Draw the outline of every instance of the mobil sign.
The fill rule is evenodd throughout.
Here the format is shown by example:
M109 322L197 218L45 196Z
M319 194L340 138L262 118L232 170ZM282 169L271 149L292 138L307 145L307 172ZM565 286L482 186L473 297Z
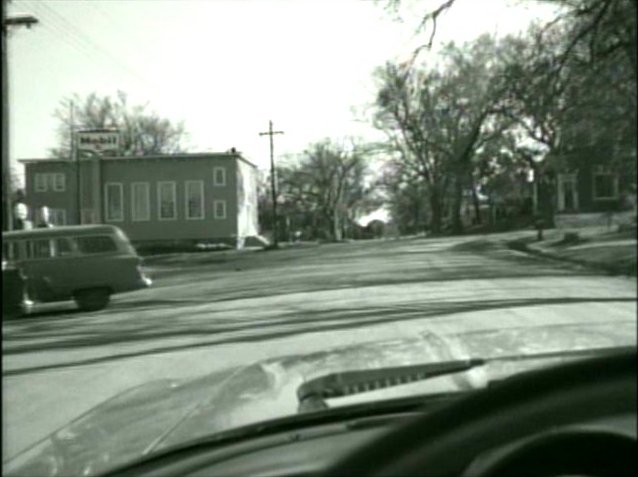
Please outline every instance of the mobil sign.
M85 130L83 131L78 131L77 136L78 145L77 146L79 150L101 153L105 151L119 151L119 132L115 130Z

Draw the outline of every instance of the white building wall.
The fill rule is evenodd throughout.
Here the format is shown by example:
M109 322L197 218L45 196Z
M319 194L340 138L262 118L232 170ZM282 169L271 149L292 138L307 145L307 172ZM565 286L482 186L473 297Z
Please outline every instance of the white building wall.
M247 237L258 235L257 192L257 172L255 168L238 159L237 164L237 191L238 237L240 240Z

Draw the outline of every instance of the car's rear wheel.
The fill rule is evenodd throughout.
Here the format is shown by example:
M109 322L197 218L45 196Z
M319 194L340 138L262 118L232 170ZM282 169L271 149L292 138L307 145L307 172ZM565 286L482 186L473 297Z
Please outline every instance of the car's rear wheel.
M111 294L109 289L105 288L95 288L91 289L79 290L74 295L74 300L80 309L86 311L94 311L104 309L109 303Z

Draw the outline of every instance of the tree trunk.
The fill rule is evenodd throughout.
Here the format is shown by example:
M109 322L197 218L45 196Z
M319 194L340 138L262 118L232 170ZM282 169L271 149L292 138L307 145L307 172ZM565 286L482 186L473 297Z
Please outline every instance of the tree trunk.
M430 228L432 233L437 234L441 232L442 216L442 204L440 194L438 190L435 188L429 192L429 196L431 213L430 222Z
M332 231L333 239L336 241L340 241L342 238L342 232L337 208L335 207L332 214Z
M462 182L461 177L457 177L454 183L454 194L452 206L452 230L454 234L461 234L463 231L463 225L461 217L461 212L463 200L463 186Z
M427 203L427 198L424 196L420 196L420 213L418 218L417 227L417 232L427 233L428 229L428 224L429 216L431 216L431 212L430 208Z
M554 183L546 175L539 183L539 215L542 219L546 228L552 228L554 225Z
M475 218L475 223L476 225L480 225L482 221L481 213L480 208L480 203L479 199L474 183L472 185L472 196Z

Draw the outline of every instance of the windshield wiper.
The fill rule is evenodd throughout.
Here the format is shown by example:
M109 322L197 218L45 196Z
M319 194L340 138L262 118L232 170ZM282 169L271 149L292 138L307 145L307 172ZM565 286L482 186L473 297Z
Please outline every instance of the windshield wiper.
M377 369L349 371L325 375L303 383L297 390L299 406L299 412L313 411L329 408L324 400L332 398L341 397L400 385L446 375L467 371L486 364L501 361L512 362L524 360L570 359L591 355L598 355L608 353L616 353L628 350L635 350L635 345L622 347L608 347L577 349L568 351L562 350L537 353L495 356L487 359L469 359L430 363L417 365L381 368Z
M478 359L468 359L443 362L429 363L425 364L364 370L340 372L319 377L303 383L297 390L297 394L300 412L319 410L329 408L324 399L340 397L391 387L441 376L463 372L485 364L486 360Z

